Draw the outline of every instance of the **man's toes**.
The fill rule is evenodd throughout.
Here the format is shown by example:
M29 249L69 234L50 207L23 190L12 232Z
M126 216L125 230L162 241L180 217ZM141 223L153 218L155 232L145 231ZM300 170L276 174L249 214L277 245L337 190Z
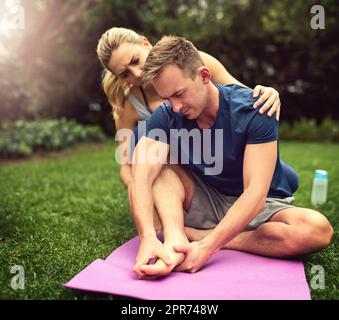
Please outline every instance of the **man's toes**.
M149 276L158 276L165 275L167 270L166 266L161 260L160 262L162 263L156 262L155 264L151 265L146 265L141 267L141 270L146 274Z

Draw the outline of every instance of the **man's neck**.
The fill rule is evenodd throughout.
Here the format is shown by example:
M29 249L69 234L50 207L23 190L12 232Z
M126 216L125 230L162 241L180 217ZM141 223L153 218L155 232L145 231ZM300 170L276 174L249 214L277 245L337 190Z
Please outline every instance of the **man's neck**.
M212 127L215 122L219 108L219 91L217 87L211 82L210 83L208 89L208 96L207 105L206 107L196 120L196 122L199 128L203 129L207 129Z

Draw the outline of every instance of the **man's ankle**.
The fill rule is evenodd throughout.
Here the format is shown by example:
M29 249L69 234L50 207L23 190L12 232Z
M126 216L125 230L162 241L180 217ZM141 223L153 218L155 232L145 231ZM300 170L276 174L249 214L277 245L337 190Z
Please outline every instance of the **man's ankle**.
M187 237L184 231L185 230L179 231L174 231L174 233L173 230L167 232L165 231L163 232L164 240L165 242L174 243L180 243L183 241L188 241Z
M172 235L166 236L164 234L164 243L176 244L180 244L184 243L189 242L185 234L176 235L170 234Z

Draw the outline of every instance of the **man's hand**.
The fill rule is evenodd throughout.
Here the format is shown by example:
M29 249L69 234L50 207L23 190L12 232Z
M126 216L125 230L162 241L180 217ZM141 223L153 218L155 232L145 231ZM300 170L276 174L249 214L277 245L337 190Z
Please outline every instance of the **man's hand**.
M146 278L148 275L143 272L141 267L148 264L151 259L155 259L159 258L167 265L171 265L172 263L171 259L165 250L162 242L157 239L156 236L150 236L152 237L142 238L141 241L136 259L136 263L132 270L137 274L139 279Z
M185 260L178 266L173 271L181 271L193 273L197 272L207 262L214 252L204 240L191 242L187 245L178 245L172 246L176 252L185 253Z

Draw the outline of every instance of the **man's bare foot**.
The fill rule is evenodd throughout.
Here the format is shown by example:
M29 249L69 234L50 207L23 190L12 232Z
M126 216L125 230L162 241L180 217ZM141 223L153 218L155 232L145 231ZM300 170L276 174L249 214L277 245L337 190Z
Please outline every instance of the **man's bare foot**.
M162 276L168 275L171 271L185 259L185 255L182 253L177 253L173 248L174 245L181 244L189 244L189 241L186 239L184 239L180 241L166 241L165 239L164 246L164 247L166 251L170 257L173 263L171 265L167 265L160 259L159 259L152 265L146 265L141 267L141 270L148 276L152 279Z
M192 227L185 227L184 230L187 237L189 241L199 241L201 240L211 233L213 229L204 230L191 228Z

